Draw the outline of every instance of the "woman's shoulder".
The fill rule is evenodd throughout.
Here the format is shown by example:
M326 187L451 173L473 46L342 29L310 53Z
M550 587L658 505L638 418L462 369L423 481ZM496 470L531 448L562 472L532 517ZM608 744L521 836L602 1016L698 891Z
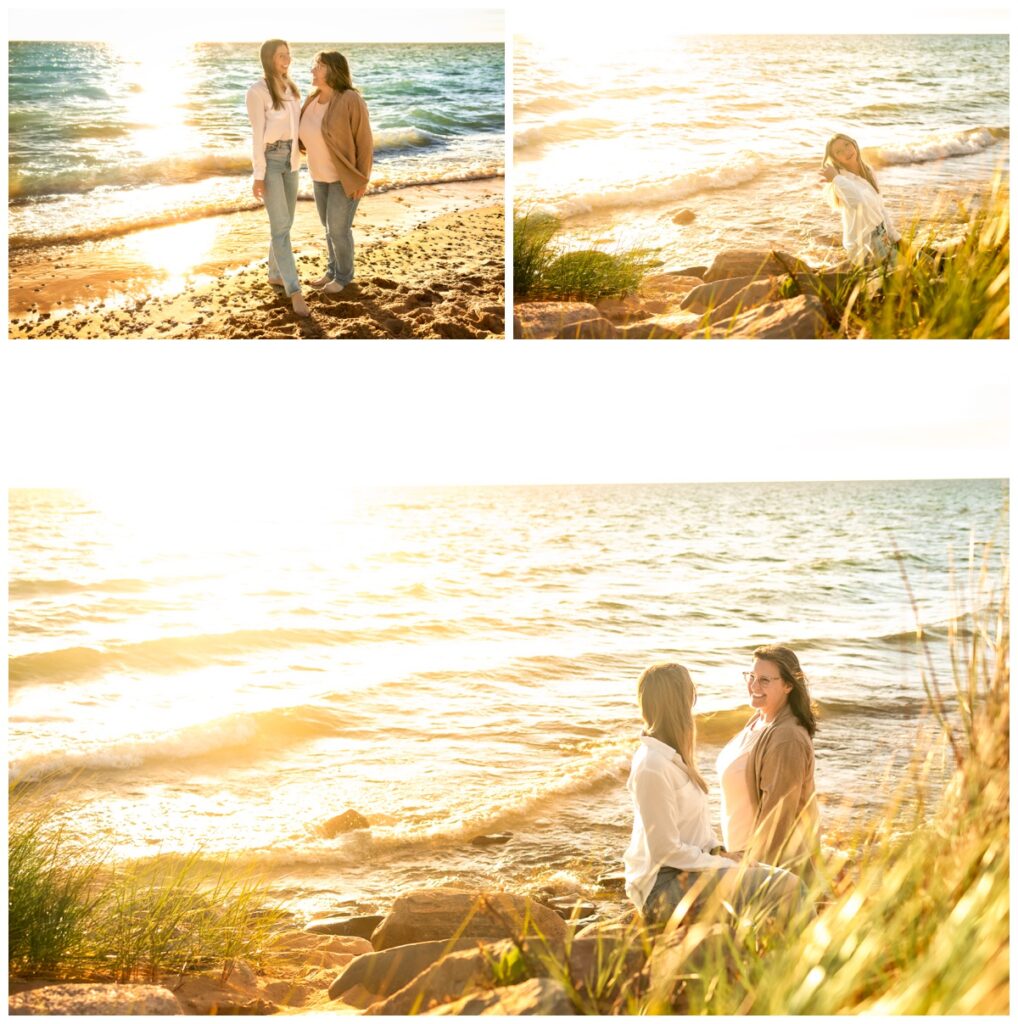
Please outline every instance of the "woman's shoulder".
M790 712L775 721L769 730L772 744L789 743L812 749L813 745L812 739L808 731L794 714Z
M247 95L262 94L267 97L271 96L266 82L264 78L259 78L248 88Z

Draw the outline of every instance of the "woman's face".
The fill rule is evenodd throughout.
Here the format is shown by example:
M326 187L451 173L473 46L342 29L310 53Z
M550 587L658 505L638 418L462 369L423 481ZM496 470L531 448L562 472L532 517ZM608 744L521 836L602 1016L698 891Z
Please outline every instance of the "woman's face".
M291 61L290 53L287 45L281 44L275 51L272 58L272 65L275 73L281 77L287 76L289 66Z
M855 145L846 139L842 138L838 138L833 143L830 151L832 156L841 164L851 169L858 168L858 151Z
M754 663L752 672L747 680L747 689L751 706L755 709L763 712L768 719L773 718L787 703L788 696L793 687L782 679L779 667L775 662L758 659Z
M327 86L327 70L324 64L317 60L312 66L311 72L312 76L312 82L314 87L320 89Z

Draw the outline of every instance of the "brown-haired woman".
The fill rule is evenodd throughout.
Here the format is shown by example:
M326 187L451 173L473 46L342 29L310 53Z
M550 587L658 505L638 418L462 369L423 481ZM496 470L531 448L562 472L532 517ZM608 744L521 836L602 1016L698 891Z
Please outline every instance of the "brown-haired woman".
M260 55L264 76L248 89L246 103L252 129L253 195L264 203L269 218L271 237L268 267L269 284L282 285L298 316L310 316L302 293L290 238L296 207L300 158L298 143L300 96L297 87L288 74L291 59L288 44L281 39L270 39L261 46Z
M840 133L833 136L827 143L821 168L821 174L827 184L827 196L830 206L841 213L843 232L843 244L853 262L860 264L867 262L894 262L900 237L885 206L874 174L863 158L858 144L849 136Z
M352 224L359 201L365 193L372 167L373 141L367 107L359 92L353 87L347 59L339 52L325 51L316 54L312 68L313 91L304 103L300 118L300 146L307 154L317 208L326 233L328 256L328 272L312 285L330 294L341 292L354 278Z
M816 721L806 679L795 652L783 645L768 645L755 649L753 671L743 673L751 705L756 711L742 731L727 744L716 761L722 791L721 812L722 835L729 850L784 867L811 880L817 841L817 811L815 794L813 737L816 731Z
M650 925L665 924L688 894L688 904L701 903L715 892L741 910L751 902L790 914L808 905L802 881L785 871L765 865L735 864L736 859L725 854L711 828L706 784L696 766L694 717L695 689L687 669L676 663L660 663L647 668L638 682L638 698L645 729L633 760L628 785L634 804L634 823L631 841L624 855L626 893Z

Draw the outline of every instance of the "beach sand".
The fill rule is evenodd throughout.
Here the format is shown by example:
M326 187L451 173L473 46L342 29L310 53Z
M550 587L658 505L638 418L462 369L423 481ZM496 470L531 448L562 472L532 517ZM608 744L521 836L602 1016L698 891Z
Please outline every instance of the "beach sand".
M267 283L268 223L261 209L150 229L102 240L13 251L10 256L9 337L50 339L485 338L504 337L504 217L503 178L403 188L365 197L354 220L356 281L338 296L312 292L308 283L324 273L327 261L323 231L313 202L298 202L292 238L311 318L297 318L283 292Z

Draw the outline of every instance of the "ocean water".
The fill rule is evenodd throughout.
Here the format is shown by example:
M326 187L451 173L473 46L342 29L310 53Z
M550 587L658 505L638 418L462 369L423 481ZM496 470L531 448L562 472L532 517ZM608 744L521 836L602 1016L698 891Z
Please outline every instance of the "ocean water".
M632 824L625 779L640 729L634 691L640 671L655 659L681 660L697 682L701 766L714 786L713 758L748 715L742 676L756 644L779 639L797 648L820 707L816 781L827 820L851 803L854 817L874 813L907 774L913 757L935 747L920 674L923 661L895 549L917 596L936 668L947 678L946 629L967 607L969 549L995 536L994 565L1007 546L1003 481L925 482L406 489L356 492L334 502L226 502L212 495L89 496L59 491L12 491L9 506L9 772L26 793L49 800L70 841L127 859L188 850L225 851L269 874L278 893L297 907L369 902L438 878L522 885L561 873L579 884L618 864ZM316 827L350 807L369 818L371 831L324 840ZM497 829L515 833L504 847L479 851L468 839Z
M560 239L569 247L646 245L657 248L671 268L707 262L723 247L780 247L818 263L840 260L840 220L822 198L819 171L826 141L838 131L858 140L900 229L918 220L958 219L956 202L1009 166L1009 41L1007 36L656 36L636 45L614 41L609 31L599 45L584 37L577 47L562 33L548 39L517 37L514 46L514 182L516 211L545 210L565 221ZM692 224L675 225L675 213L688 209L695 214Z
M245 105L246 90L261 74L257 44L196 44L138 49L100 43L13 42L9 44L9 232L12 247L68 239L87 239L258 206L251 193L250 128ZM310 90L310 65L317 50L338 48L348 56L354 81L368 104L376 142L371 191L412 184L492 177L504 171L504 47L490 44L353 44L341 47L326 43L291 43L291 75L305 97ZM301 170L301 195L312 196L306 163Z

